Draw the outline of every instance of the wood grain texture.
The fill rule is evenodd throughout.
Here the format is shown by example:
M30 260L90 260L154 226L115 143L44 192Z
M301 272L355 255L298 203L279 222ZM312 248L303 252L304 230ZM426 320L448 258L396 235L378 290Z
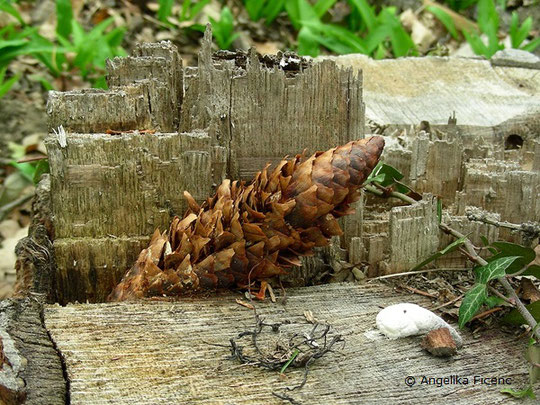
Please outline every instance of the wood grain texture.
M272 395L273 390L282 393L285 387L297 385L302 380L303 370L288 368L285 380L279 377L279 373L239 364L229 359L229 349L214 345L228 345L230 338L253 326L253 312L235 303L237 296L231 293L207 298L184 299L176 302L141 301L134 303L55 306L46 306L44 322L65 359L70 383L71 404L81 405L150 403L155 404L185 403L232 404L284 403ZM473 339L469 333L464 333L464 347L452 360L436 359L420 348L420 336L393 341L387 339L375 331L375 317L381 306L408 301L430 306L427 301L416 296L400 296L387 287L378 284L358 285L346 283L289 290L287 304L255 303L258 313L269 323L290 320L291 324L282 327L284 333L312 329L302 314L309 309L317 320L331 323L334 331L344 336L346 343L312 364L306 385L300 390L286 393L301 403L347 404L354 403L385 404L389 403L412 404L450 403L459 404L499 404L513 402L498 392L501 386L461 385L438 386L421 384L409 387L404 384L405 377L444 377L454 375L471 378L476 375L512 378L513 387L525 383L527 376L526 364L521 356L526 344L526 340L518 341L497 331L485 331L481 339Z
M362 78L360 72L353 73L350 68L340 68L331 61L313 65L307 62L308 68L301 70L285 70L288 62L285 57L273 67L266 67L253 50L246 55L240 54L235 58L224 59L211 55L211 33L207 30L200 50L198 68L185 75L185 96L183 101L180 127L182 131L205 130L214 141L230 150L228 177L247 180L268 163L275 163L287 155L294 155L306 149L308 154L363 138L364 130L364 106L362 100ZM245 66L239 66L239 59L245 60Z
M98 89L89 89L64 92L50 91L47 103L47 112L49 116L49 127L51 131L62 125L66 131L84 133L104 132L108 130L120 130L143 129L147 130L158 129L153 126L148 90L148 83L138 83L106 91Z
M495 126L521 115L538 111L540 88L540 77L537 69L492 66L489 61L479 59L453 58L445 57L405 58L377 61L362 55L345 55L336 57L328 57L339 65L357 70L362 69L364 78L364 97L367 118L381 124L417 125L420 121L425 120L436 125L445 125L450 114L455 110L458 124L485 127Z
M463 182L463 189L456 196L457 215L463 215L467 206L476 206L500 214L503 220L519 223L529 220L536 221L540 220L540 201L537 197L540 193L540 172L523 170L520 164L516 162L502 161L489 158L485 159L472 159L466 164Z
M17 277L14 289L15 296L23 296L31 292L45 295L50 302L56 301L56 290L55 281L56 267L52 245L54 237L54 231L51 210L50 175L44 174L35 189L35 194L32 204L32 217L28 235L17 243L15 250L18 259L15 264Z
M13 404L41 405L45 404L56 405L65 405L67 398L67 385L64 379L61 361L58 353L52 343L42 322L42 305L34 296L20 300L11 299L0 302L0 337L2 342L4 362L0 368L0 403Z
M171 213L182 215L187 205L182 195L183 190L189 190L200 202L212 192L212 176L214 149L209 137L203 132L187 133L149 134L127 133L115 135L101 134L69 134L67 146L63 149L53 135L46 140L51 168L51 188L52 208L56 238L75 237L102 237L107 235L150 236L156 228L168 228Z

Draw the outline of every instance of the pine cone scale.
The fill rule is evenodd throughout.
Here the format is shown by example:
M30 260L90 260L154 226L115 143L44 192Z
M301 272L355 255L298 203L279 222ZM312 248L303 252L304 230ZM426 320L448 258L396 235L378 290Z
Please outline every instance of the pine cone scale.
M326 245L331 236L343 234L336 219L353 211L350 204L359 198L359 189L378 161L384 145L382 137L371 137L318 153L304 160L299 154L294 159L281 161L271 173L266 166L249 185L236 181L224 180L214 195L200 206L188 192L184 193L189 209L183 219L175 217L172 221L168 233L155 232L147 249L143 250L136 262L110 296L110 300L121 300L160 295L179 295L203 289L229 288L234 286L251 288L254 283L265 283L266 279L286 273L286 269L300 264L299 256L312 254L313 247Z

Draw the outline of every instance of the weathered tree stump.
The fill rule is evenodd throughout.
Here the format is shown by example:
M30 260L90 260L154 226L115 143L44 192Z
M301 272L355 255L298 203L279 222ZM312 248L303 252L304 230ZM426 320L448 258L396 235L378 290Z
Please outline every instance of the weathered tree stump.
M32 231L18 247L20 295L41 291L48 302L103 301L146 244L155 228L166 229L173 214L181 214L186 206L181 194L186 189L202 202L225 177L248 179L256 170L289 154L325 149L365 136L364 131L384 133L387 143L384 159L404 172L412 184L424 193L423 200L409 207L364 196L355 215L344 220L345 237L328 248L321 257L307 258L301 271L292 273L291 282L306 284L331 260L368 263L371 276L407 270L449 242L437 231L436 194L444 199L446 222L457 224L476 241L480 236L520 238L495 227L468 221L463 214L470 204L495 212L504 221L540 220L540 168L539 113L540 76L536 67L500 66L486 61L445 58L408 58L391 61L372 61L360 55L310 61L288 54L262 58L253 53L211 53L210 32L206 33L197 68L183 68L176 49L169 43L140 45L132 57L108 61L110 91L88 90L52 94L48 105L51 135L46 141L51 169L50 178L42 180ZM6 302L0 311L3 351L1 399L17 402L26 396L27 403L197 403L281 403L273 394L301 382L304 370L288 369L286 381L269 371L233 364L227 357L229 339L252 326L253 313L234 301L240 296L231 292L176 301L48 306L29 298ZM271 322L289 320L292 328L305 326L304 310L345 336L346 346L313 364L304 389L286 393L294 399L311 403L437 403L441 397L458 404L507 403L497 387L473 383L474 376L509 377L513 388L520 388L527 379L526 363L520 358L524 345L496 332L486 331L480 341L465 333L464 347L450 362L429 356L418 346L419 337L390 342L374 331L376 314L382 306L405 301L429 304L416 296L404 297L381 285L335 284L287 290L288 303L256 303L257 311ZM422 383L423 377L436 378L459 376L471 379L469 385ZM437 261L442 268L466 266L462 257L449 256ZM51 132L61 125L67 133L66 140ZM404 384L407 375L418 379L413 388ZM363 68L365 96L362 100L362 75Z
M420 347L421 336L390 341L376 330L375 319L381 304L389 305L408 300L429 307L429 300L418 296L403 296L384 286L376 284L356 285L349 283L327 285L287 290L286 304L278 297L278 303L254 303L258 314L268 323L291 322L280 327L281 333L309 333L314 326L306 321L305 312L312 311L308 318L332 325L329 339L339 333L346 341L310 365L305 387L290 392L285 388L298 385L303 379L305 368L288 368L283 379L278 372L241 364L230 358L230 339L254 327L254 312L234 302L241 295L230 293L171 301L144 301L133 303L95 304L71 304L64 307L47 305L44 309L44 324L64 361L71 403L81 405L150 403L157 404L209 402L219 404L285 403L272 394L284 394L301 403L341 404L346 403L378 403L423 404L438 403L442 399L457 404L507 404L509 399L498 391L502 388L523 386L527 379L527 365L522 356L527 344L526 338L518 341L497 331L485 331L480 339L474 339L469 332L462 332L464 345L451 360L432 357ZM472 382L475 376L508 378L509 385L490 386ZM453 377L468 378L469 384L448 383L437 386L436 379ZM417 380L413 387L407 386L404 379L411 375ZM279 332L268 332L268 340L277 339Z

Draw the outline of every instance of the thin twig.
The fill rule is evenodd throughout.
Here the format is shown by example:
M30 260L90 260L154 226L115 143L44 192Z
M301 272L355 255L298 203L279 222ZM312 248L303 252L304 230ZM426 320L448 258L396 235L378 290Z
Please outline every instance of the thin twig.
M405 289L413 293L431 298L437 299L439 297L437 296L424 291L417 289L413 287L407 286L402 283L401 285L400 283L400 287Z
M464 268L452 268L450 269L430 269L415 271L413 271L398 273L391 274L370 278L366 281L370 282L371 281L385 279L397 277L413 275L432 272L437 272L442 271L446 272L451 271L467 271L470 269Z
M436 307L429 309L432 311L434 311L444 307L452 304L456 302L465 296L463 295L465 294L461 294L461 295L451 300Z
M514 302L504 295L502 294L493 287L492 286L488 286L488 288L492 293L505 301L513 306L515 306L515 302Z
M369 192L378 196L383 197L390 197L397 198L401 200L410 204L415 204L417 201L410 197L402 193L395 191L386 192L382 190L380 190L373 186L374 185L369 185L364 186L364 189Z
M487 310L474 316L471 320L479 320L493 313L503 310L503 307L496 307Z
M526 238L532 242L536 238L540 237L540 223L534 222L529 222L520 224L516 224L505 221L499 221L488 216L488 213L480 209L471 208L466 210L465 214L467 218L471 221L475 221L480 222L499 227L521 232Z

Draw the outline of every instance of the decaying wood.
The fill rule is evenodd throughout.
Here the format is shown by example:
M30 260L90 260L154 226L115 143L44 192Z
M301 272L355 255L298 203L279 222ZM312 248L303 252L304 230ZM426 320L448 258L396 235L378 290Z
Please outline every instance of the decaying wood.
M441 328L430 331L422 340L421 346L429 352L435 356L440 357L446 357L450 356L455 355L457 351L457 347L455 342L452 337L448 328Z
M17 277L15 287L15 295L25 295L30 292L45 295L48 301L53 302L57 300L56 289L56 267L52 245L54 237L50 198L50 175L44 174L35 191L35 196L32 205L32 218L27 238L20 239L15 250L17 255L16 270Z
M0 367L0 403L10 405L15 404L40 405L44 404L59 405L66 405L67 387L60 358L42 322L42 303L32 296L24 299L13 299L5 300L0 303L0 338L2 342L2 355L4 360Z
M301 152L306 148L310 151L323 150L363 137L363 105L361 99L361 76L330 62L313 66L303 58L284 57L271 63L253 53L211 56L211 33L207 31L196 69L183 69L175 47L167 43L142 45L127 59L115 59L108 63L110 92L80 91L53 93L49 101L50 123L51 129L62 125L68 133L67 146L63 147L54 134L46 141L51 169L52 216L55 228L54 252L58 269L57 284L60 303L75 300L103 300L132 263L155 229L166 230L173 215L182 215L186 208L181 192L187 190L201 203L224 178L248 178L267 163ZM321 268L320 263L307 260L308 273ZM321 92L326 93L325 103L319 102ZM155 130L159 132L139 133L135 130ZM117 132L104 135L109 129Z
M438 249L439 241L439 235L437 213L437 201L432 194L423 194L422 200L412 205L388 207L388 211L381 213L367 213L363 220L364 232L361 237L355 237L350 240L349 261L353 263L367 262L372 264L369 271L370 276L403 272L412 268Z
M287 290L287 303L254 302L257 312L268 324L290 321L288 325L281 326L283 333L309 333L313 327L309 319L333 325L329 339L339 333L346 340L310 366L305 387L289 392L285 388L298 385L304 377L304 368L288 368L283 379L278 372L239 364L230 358L230 339L242 332L252 330L255 321L253 312L235 301L240 295L230 293L202 298L187 298L176 302L146 301L127 303L56 306L46 306L44 318L46 326L65 360L70 386L71 403L84 405L150 403L158 404L181 403L284 403L271 393L285 394L302 403L373 403L428 404L443 401L459 404L500 404L509 400L498 391L503 386L469 385L444 385L440 387L420 383L422 376L440 378L457 375L471 379L475 376L511 377L512 387L520 387L526 383L528 376L527 364L521 355L526 347L526 338L519 341L496 330L483 332L481 339L475 339L467 332L463 332L464 345L451 362L431 356L420 347L420 336L391 341L375 330L375 317L381 307L405 301L413 302L429 307L429 301L416 295L399 295L387 287L377 284L357 285L346 283ZM406 376L414 376L418 382L412 388L405 385ZM312 311L306 319L305 311Z
M181 194L186 189L200 202L226 177L247 179L266 164L303 151L324 150L364 136L364 114L370 127L385 135L388 144L383 159L406 174L404 181L425 192L441 196L448 213L459 219L470 204L500 214L501 220L520 222L540 219L540 204L534 196L540 193L540 165L538 149L540 76L536 65L492 64L488 61L453 58L406 58L376 62L360 55L308 60L289 54L260 57L253 51L211 53L211 33L206 31L196 68L182 68L178 52L171 43L143 44L128 58L117 58L107 63L110 91L92 90L52 93L48 106L51 130L61 125L68 131L67 146L63 149L53 135L47 141L51 166L51 203L55 230L54 247L58 271L55 283L62 292L58 300L102 300L130 266L155 229L165 230L172 215L182 214L185 207ZM397 205L367 198L357 204L355 215L341 222L345 233L340 245L348 250L350 263L368 262L371 275L401 271L424 259L433 246L444 247L445 237L437 234L438 243L418 223L433 223L433 203L389 214L383 212ZM307 268L301 273L317 279L317 272L329 270L321 256L303 262ZM501 230L500 237L519 242L519 236ZM510 137L523 141L522 147L512 145ZM152 132L124 134L122 131L150 130ZM415 248L406 248L408 241L419 241ZM449 264L464 266L465 260L455 260ZM499 231L488 227L488 233L497 237Z

